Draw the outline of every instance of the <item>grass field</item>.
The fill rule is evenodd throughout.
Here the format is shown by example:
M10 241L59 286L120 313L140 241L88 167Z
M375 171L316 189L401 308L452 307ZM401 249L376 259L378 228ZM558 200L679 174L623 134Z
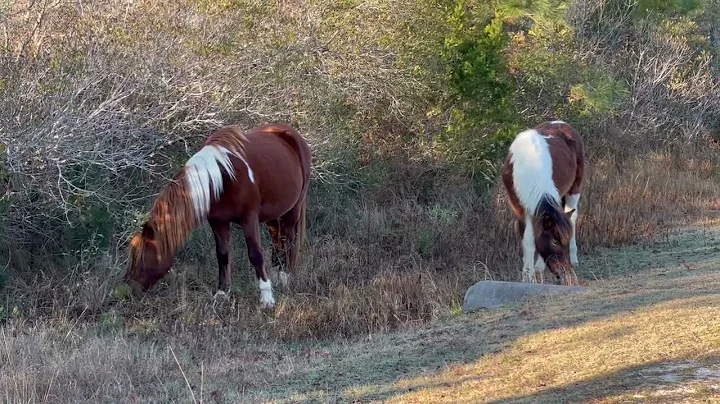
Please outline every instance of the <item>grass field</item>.
M586 258L580 277L591 280L587 293L523 302L514 307L463 315L458 313L402 332L370 334L354 340L291 343L243 341L241 336L234 340L227 334L178 333L145 338L112 326L112 319L108 319L105 327L68 323L9 321L3 328L1 388L5 402L269 402L277 403L316 402L391 402L396 403L489 402L717 402L720 392L720 222L710 221L640 246L601 250Z
M720 201L720 47L719 1L589 0L441 0L316 0L154 0L130 1L0 0L0 396L4 402L496 402L646 402L711 401L718 392L718 245ZM143 224L153 198L212 131L232 123L248 128L271 121L291 123L308 139L314 154L308 209L308 241L289 292L276 289L277 309L260 312L257 286L239 229L234 230L230 299L212 300L218 278L214 241L207 225L195 231L177 257L173 270L141 300L117 292L126 266L128 237ZM478 280L520 280L520 241L498 177L512 134L555 118L569 122L582 134L588 163L580 202L578 278L590 291L577 296L520 303L515 307L461 316L463 293ZM270 241L263 230L267 258Z

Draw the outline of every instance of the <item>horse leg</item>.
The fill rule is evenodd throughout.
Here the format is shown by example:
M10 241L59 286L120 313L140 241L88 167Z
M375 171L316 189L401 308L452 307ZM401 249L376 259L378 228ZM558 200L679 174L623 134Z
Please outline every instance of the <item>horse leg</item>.
M522 241L523 259L523 282L535 283L534 269L535 257L535 241L532 223L530 216L526 214L522 227L524 228Z
M271 266L273 268L277 268L279 272L283 272L283 266L285 263L281 262L280 254L284 254L282 243L280 222L276 219L273 219L266 222L270 236L272 245Z
M216 247L216 253L219 270L219 278L218 289L215 294L215 298L227 296L230 290L231 280L231 271L229 266L230 244L230 222L224 221L219 221L211 220L210 224L214 235Z
M564 209L566 213L575 209L570 218L571 225L572 229L572 233L569 247L571 265L575 266L579 264L577 253L576 234L577 223L578 217L578 210L580 195L580 193L567 195Z
M541 283L544 283L543 276L544 276L544 272L547 268L545 260L540 256L541 255L536 253L536 259L534 269L535 267L535 272L541 274Z
M287 287L290 275L294 273L296 269L299 246L298 245L298 233L303 205L302 202L298 202L292 209L280 218L281 228L285 237L283 241L284 242L285 262L288 273L282 272L280 274L280 281L284 287Z
M248 252L248 258L255 269L258 280L258 284L260 292L260 306L262 309L273 308L275 304L273 296L271 283L264 268L264 261L260 239L259 221L257 215L253 214L248 217L242 224L244 234Z
M545 260L544 260L540 254L536 252L535 255L535 262L534 269L535 273L540 273L540 283L544 283L544 272L547 268Z

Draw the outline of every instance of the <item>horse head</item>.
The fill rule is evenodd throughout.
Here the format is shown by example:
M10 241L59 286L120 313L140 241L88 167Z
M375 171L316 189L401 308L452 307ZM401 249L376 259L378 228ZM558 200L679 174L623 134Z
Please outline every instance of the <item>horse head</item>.
M572 266L570 258L570 242L572 234L572 230L570 219L575 210L575 208L567 212L551 211L546 211L541 214L539 222L535 232L536 236L535 241L536 250L546 264L549 270L556 276L558 283L562 284L571 285Z
M135 234L130 243L130 260L128 268L124 278L125 282L129 284L134 295L138 296L145 292L167 273L172 265L173 258L169 253L162 256L158 250L158 243L155 236L155 231L150 223L146 222L143 226L141 231Z

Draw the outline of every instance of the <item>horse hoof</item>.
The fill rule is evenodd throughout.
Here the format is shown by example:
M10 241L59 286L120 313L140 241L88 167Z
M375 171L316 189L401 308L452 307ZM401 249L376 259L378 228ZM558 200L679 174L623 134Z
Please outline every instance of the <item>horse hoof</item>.
M289 274L283 271L280 271L279 274L279 281L280 285L284 288L288 288L289 278L290 277Z
M263 310L273 310L275 307L275 303L274 301L270 301L268 302L261 302L260 305L260 309Z
M215 300L219 300L220 299L225 300L229 300L229 295L225 292L221 290L218 290L213 296Z

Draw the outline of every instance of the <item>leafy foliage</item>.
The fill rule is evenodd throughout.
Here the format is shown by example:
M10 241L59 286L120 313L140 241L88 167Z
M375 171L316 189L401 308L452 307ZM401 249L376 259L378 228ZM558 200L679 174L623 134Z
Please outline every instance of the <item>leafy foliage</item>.
M502 18L484 7L474 5L462 0L448 7L446 19L453 30L445 37L443 56L449 68L449 81L453 103L449 109L449 121L443 141L447 153L452 155L457 161L471 169L478 169L490 159L496 158L516 128L519 116L512 103L513 87L508 74L506 62L503 53L508 39L503 29L504 25Z

